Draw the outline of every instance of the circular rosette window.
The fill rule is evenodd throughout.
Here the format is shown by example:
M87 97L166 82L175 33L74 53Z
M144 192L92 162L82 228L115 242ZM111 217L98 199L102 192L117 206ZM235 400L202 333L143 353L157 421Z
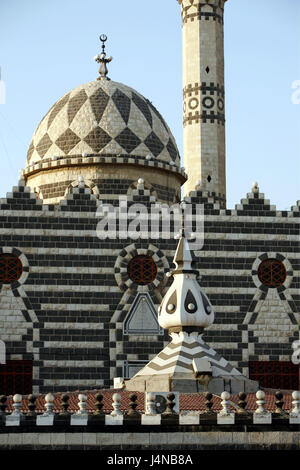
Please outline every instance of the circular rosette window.
M0 284L11 284L19 280L23 272L23 267L22 263L19 258L19 257L11 253L0 254Z
M266 286L270 288L275 288L279 287L283 285L286 279L287 274L286 269L283 263L277 259L270 258L263 260L259 266L258 271L258 277L261 283Z
M127 271L129 277L131 281L139 285L147 285L151 283L156 279L157 273L157 266L154 260L150 256L146 255L138 255L133 257L128 264Z

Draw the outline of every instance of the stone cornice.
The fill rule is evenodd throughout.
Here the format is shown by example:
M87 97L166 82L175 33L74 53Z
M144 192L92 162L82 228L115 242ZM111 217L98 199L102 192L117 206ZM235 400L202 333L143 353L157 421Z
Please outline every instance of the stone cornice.
M95 155L91 154L84 157L80 155L67 157L58 157L54 160L50 159L40 161L25 168L22 173L25 177L29 177L39 172L59 169L64 167L79 166L90 166L102 164L121 165L139 165L145 167L155 168L176 174L182 181L182 185L187 179L187 175L184 170L176 165L172 165L161 160L155 159L147 160L143 157L122 155L118 156L112 154L103 156Z

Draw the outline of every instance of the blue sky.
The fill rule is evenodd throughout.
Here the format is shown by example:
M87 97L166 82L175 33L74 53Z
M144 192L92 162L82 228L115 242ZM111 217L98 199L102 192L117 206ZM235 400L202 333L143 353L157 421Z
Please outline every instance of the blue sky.
M17 183L20 168L24 168L27 150L33 133L41 119L56 100L73 87L94 80L97 76L98 65L92 59L100 50L99 34L108 34L107 51L115 59L109 66L109 78L131 86L152 101L166 119L176 139L181 155L183 155L182 122L181 27L180 8L176 0L116 0L112 2L101 0L0 0L0 63L3 81L6 87L6 104L0 104L0 176L1 198ZM289 209L300 196L300 106L292 103L292 83L300 78L300 42L299 38L300 2L295 0L229 0L226 4L225 25L226 129L227 167L227 206L232 209L250 190L253 181L258 181L260 189L279 209Z

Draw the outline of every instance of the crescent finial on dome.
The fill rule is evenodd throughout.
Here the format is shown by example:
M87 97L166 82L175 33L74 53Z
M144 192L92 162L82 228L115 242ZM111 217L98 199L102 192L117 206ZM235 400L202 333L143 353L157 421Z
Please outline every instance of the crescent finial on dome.
M95 56L95 61L101 64L100 65L99 71L100 77L97 78L97 80L104 80L102 79L110 80L107 76L108 72L107 63L108 63L112 61L112 57L111 56L107 58L106 59L105 47L105 43L107 39L107 35L102 34L99 38L102 43L102 51L100 55Z

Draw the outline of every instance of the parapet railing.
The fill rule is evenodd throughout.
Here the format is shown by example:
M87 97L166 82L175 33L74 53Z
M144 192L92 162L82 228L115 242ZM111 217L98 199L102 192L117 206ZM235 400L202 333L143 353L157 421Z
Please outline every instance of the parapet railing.
M292 409L288 411L284 410L283 394L279 391L275 393L276 401L276 409L271 412L265 409L265 391L259 390L256 394L256 409L252 411L246 410L247 402L245 393L240 392L238 405L233 407L229 399L231 394L225 390L221 395L221 410L217 412L212 410L213 404L211 392L204 394L206 399L204 411L195 410L174 412L175 396L171 391L167 396L166 410L162 413L158 413L156 406L156 393L146 393L145 412L138 412L137 394L132 393L130 397L130 402L126 410L121 411L122 396L119 392L112 395L112 411L108 413L103 412L103 395L99 393L95 395L95 411L87 412L87 396L82 393L78 393L78 402L79 410L73 414L68 411L70 398L68 394L61 394L60 412L54 412L54 396L49 392L45 397L45 411L41 413L36 411L36 397L32 395L27 396L27 407L29 411L22 411L22 395L17 394L13 396L12 412L8 412L7 397L3 395L0 398L0 433L12 431L18 427L30 431L36 426L45 426L49 432L49 427L55 427L55 430L76 426L119 426L134 425L136 431L143 426L153 426L153 430L158 426L203 426L234 425L245 425L243 430L252 425L268 425L283 426L298 425L295 429L300 429L300 391L292 391Z

